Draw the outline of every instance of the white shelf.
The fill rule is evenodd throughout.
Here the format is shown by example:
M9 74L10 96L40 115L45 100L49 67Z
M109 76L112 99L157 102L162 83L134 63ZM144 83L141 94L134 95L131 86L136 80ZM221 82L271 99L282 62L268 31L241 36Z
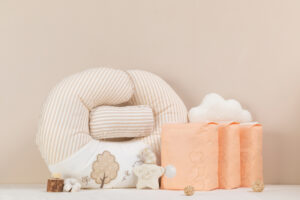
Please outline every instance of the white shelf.
M206 192L197 192L192 196L185 196L182 191L154 190L119 189L104 189L82 190L76 193L48 193L45 191L46 185L0 185L0 200L72 200L88 200L92 199L111 200L127 199L132 200L158 200L156 199L169 200L185 199L194 200L300 200L300 185L266 185L264 192L259 193L251 192L251 188L242 188L231 190L217 190Z

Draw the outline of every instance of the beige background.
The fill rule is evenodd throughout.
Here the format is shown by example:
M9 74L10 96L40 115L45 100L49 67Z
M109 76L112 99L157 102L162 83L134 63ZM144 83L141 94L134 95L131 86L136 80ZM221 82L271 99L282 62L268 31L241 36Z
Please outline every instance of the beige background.
M300 184L300 87L300 50L300 1L294 0L226 0L135 0L129 1L101 0L73 1L53 0L49 1L31 0L24 1L0 0L0 121L1 125L0 152L0 183L43 183L49 175L46 166L40 156L34 141L40 109L51 87L65 76L91 67L102 66L110 66L123 69L136 68L147 70L156 73L166 80L178 93L189 108L200 103L205 93L216 92L227 98L235 98L253 113L254 119L264 124L264 161L265 179L267 183Z

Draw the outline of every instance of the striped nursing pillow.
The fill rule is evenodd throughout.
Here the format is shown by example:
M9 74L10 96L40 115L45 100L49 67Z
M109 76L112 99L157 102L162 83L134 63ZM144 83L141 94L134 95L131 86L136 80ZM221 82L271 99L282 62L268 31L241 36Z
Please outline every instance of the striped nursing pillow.
M132 173L132 167L139 162L138 154L149 145L157 155L160 155L160 138L161 126L165 123L187 122L187 113L185 105L169 85L157 76L148 72L137 70L124 71L106 68L96 68L72 75L61 82L52 90L43 107L38 134L36 140L42 155L52 173L61 173L65 178L70 177L79 179L83 187L101 187L107 188L118 187L135 187L135 178ZM118 127L118 123L124 123L132 127L138 119L131 117L138 113L142 116L143 125L133 128L133 132L124 131L127 126ZM101 139L116 137L137 137L127 141L110 141ZM126 115L112 113L118 109L132 114ZM106 122L110 119L119 121L115 123ZM118 107L122 105L127 107Z

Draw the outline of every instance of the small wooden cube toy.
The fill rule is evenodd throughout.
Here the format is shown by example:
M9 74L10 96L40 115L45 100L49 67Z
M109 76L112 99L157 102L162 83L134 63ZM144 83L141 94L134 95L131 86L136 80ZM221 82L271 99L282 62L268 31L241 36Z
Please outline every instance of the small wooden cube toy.
M64 179L62 179L60 174L52 174L52 176L49 180L48 178L47 185L47 192L63 192L64 183Z

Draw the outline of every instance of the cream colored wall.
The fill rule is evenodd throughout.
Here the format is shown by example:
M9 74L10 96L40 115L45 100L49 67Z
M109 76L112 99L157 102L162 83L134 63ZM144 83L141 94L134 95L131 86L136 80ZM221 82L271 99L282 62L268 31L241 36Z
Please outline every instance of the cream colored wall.
M300 184L300 86L300 21L300 1L294 0L230 0L226 1L206 0L133 0L129 1L119 0L89 0L85 1L63 0L42 1L38 0L17 1L11 0L0 0L0 121L1 125L0 152L0 183L40 183L45 181L49 174L34 142L40 108L51 87L65 76L88 68L105 65L123 69L136 68L147 70L156 73L169 82L182 98L189 108L198 104L206 93L216 92L227 98L236 98L253 113L254 119L264 124L264 161L265 179L267 183Z

